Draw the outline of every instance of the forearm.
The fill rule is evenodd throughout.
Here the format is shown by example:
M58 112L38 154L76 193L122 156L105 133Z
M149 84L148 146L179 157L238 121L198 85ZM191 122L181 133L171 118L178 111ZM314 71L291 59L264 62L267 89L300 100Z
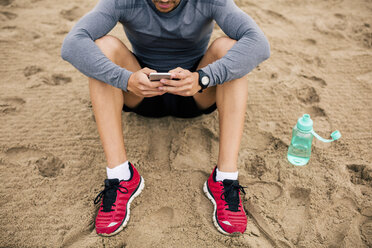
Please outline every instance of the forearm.
M86 76L90 77L109 84L117 88L127 91L127 85L131 72L115 64L105 56L90 37L82 32L72 33L67 36L63 43L61 53L62 58L70 63Z
M212 86L240 78L247 74L264 61L269 58L270 54L270 47L268 42L265 36L261 33L254 34L250 34L249 38L245 37L241 38L228 52L225 56L211 64L201 69L210 76L211 80L211 86Z
M233 47L229 50L225 56L204 68L201 69L211 77L211 85L221 84L242 77L247 74L270 56L270 47L267 39L261 30L252 18L236 6L232 0L226 0L225 6L216 6L213 11L213 17L224 32L232 39L237 41Z
M105 56L95 43L95 41L108 33L117 23L119 19L119 16L115 9L115 0L101 0L92 12L90 12L81 19L78 22L69 33L64 40L61 51L61 55L63 59L69 62L81 72L87 76L106 83L123 90L127 91L127 85L131 72L117 65Z

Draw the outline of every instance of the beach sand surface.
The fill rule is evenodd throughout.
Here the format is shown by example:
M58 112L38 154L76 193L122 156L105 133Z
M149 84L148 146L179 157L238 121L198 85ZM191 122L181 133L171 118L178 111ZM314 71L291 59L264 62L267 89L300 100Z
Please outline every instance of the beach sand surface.
M372 2L368 0L295 1L291 0L267 1L236 0L236 4L253 17L270 40L272 56L245 77L249 86L249 97L239 160L239 178L247 193L244 197L244 206L249 214L247 232L237 237L224 236L217 231L212 222L213 207L202 191L203 184L216 164L218 153L218 113L187 120L174 118L148 119L132 113L123 113L123 127L128 157L145 179L146 187L142 193L132 204L130 221L127 227L116 236L108 238L97 236L93 227L97 208L93 203L95 196L102 190L106 163L93 115L89 96L87 78L60 57L60 50L63 39L79 18L93 8L97 1L0 0L0 247L241 247L372 247L372 120ZM314 140L311 160L305 167L295 167L287 162L286 153L290 143L292 127L303 113L309 113L314 121L314 129L325 138L338 128L343 135L339 141L329 144ZM119 38L129 46L121 25L117 25L111 33ZM224 34L217 26L211 40Z

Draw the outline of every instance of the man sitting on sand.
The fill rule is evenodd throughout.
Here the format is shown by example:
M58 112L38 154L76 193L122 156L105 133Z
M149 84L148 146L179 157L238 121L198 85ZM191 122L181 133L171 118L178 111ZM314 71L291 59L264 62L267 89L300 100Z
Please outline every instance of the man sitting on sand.
M97 233L106 236L114 235L126 226L130 216L130 203L143 189L144 181L134 166L128 160L124 144L122 125L122 111L131 112L150 117L173 116L183 118L189 118L211 113L217 108L219 115L220 139L217 165L204 185L204 191L214 205L213 221L218 230L225 234L242 233L246 230L247 221L239 192L243 190L238 181L237 159L243 130L248 92L248 83L244 76L269 57L270 51L267 39L252 18L238 8L232 0L100 0L97 6L80 20L66 37L62 47L62 57L83 73L89 77L90 95L98 130L107 161L107 177L104 190L97 196L95 203L102 201L95 223ZM122 23L126 34L132 46L133 53L118 39L107 34L118 22ZM208 47L215 20L227 36L218 38ZM171 72L171 80L150 81L148 77L151 72Z

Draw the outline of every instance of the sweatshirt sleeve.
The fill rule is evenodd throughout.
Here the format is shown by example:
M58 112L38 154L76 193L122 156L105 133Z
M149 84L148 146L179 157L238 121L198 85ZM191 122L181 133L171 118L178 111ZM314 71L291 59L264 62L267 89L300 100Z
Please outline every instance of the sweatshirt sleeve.
M267 39L253 19L239 8L235 4L233 0L226 0L224 5L213 5L212 17L222 29L227 36L237 41L224 57L201 69L210 77L211 81L210 87L212 86L243 77L265 60L269 58L270 54L270 47Z
M62 58L70 63L86 76L91 77L109 84L122 90L127 91L128 80L132 72L120 67L107 58L101 51L94 41L102 37L112 30L118 22L120 17L118 12L115 7L115 0L101 0L94 9L79 20L65 38L62 45L61 54Z

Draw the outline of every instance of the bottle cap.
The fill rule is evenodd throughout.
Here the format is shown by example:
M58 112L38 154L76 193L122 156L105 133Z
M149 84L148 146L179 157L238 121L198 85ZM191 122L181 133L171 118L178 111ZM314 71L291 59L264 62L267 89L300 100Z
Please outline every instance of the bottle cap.
M297 124L297 128L303 131L311 131L313 128L313 121L311 119L309 114L304 114L303 116L299 118Z
M337 140L341 137L341 133L337 130L333 132L332 132L331 136L333 140Z
M311 130L311 132L314 136L315 137L319 140L326 143L329 143L339 139L341 137L341 133L338 130L333 132L331 135L331 138L333 139L325 139L320 136L313 130Z

